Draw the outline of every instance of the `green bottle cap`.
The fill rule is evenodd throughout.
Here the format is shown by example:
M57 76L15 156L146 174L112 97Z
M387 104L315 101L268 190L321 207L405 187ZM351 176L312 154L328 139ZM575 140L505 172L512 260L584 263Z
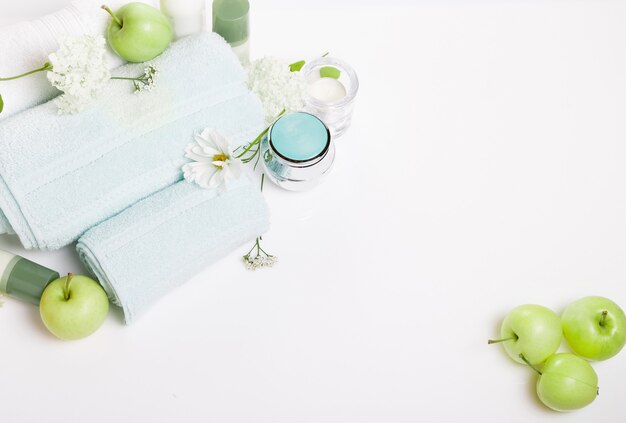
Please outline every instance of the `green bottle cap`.
M220 35L233 47L239 46L247 41L249 33L249 4L248 0L214 0L212 8L213 16L213 31Z
M44 290L48 284L54 280L59 278L59 273L19 256L15 256L11 260L0 278L0 290L5 292L10 296L38 305Z

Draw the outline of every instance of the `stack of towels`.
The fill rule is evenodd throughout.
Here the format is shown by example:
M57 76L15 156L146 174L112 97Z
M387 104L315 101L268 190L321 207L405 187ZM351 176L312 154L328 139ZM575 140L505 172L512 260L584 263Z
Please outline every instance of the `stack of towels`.
M30 21L24 21L0 28L0 77L7 77L17 75L33 69L40 68L48 59L48 55L58 50L61 41L65 36L100 35L105 33L110 17L101 7L103 0L75 0L69 6L49 15ZM37 73L28 77L2 83L0 87L0 91L6 102L0 120L47 101L58 95L59 91L48 82L44 73ZM123 60L107 48L106 57L110 70L123 64ZM106 3L115 10L127 2L127 0L107 0ZM132 0L151 4L153 0Z
M246 87L244 72L228 44L217 35L207 33L181 39L152 61L159 71L156 87L152 91L134 94L132 84L122 80L110 81L105 92L87 109L77 115L59 115L52 101L26 110L0 122L0 233L16 233L26 248L57 249L76 241L80 257L103 285L113 301L123 308L126 320L130 322L144 309L165 293L211 263L265 232L268 227L268 212L256 182L247 174L225 192L218 189L207 190L183 181L181 168L185 162L184 149L206 127L216 128L236 145L247 143L263 129L263 111L260 102ZM112 71L115 76L139 76L148 64L127 64Z

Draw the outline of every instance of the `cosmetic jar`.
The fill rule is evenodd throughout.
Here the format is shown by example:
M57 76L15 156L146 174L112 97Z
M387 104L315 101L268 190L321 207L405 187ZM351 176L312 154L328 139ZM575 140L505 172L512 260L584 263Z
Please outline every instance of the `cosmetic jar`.
M322 57L306 64L302 70L304 76L307 83L307 93L305 97L305 106L304 110L320 118L328 127L333 138L343 135L350 125L356 96L359 88L359 82L356 73L346 62L330 57Z
M335 149L330 132L325 124L318 118L311 114L303 112L297 112L283 115L271 126L261 142L261 151L263 163L268 177L272 182L285 189L293 191L304 191L312 188L319 183L322 179L332 168L335 156Z
M0 292L5 293L10 296L38 305L44 290L49 283L59 278L59 273L24 258L0 249Z

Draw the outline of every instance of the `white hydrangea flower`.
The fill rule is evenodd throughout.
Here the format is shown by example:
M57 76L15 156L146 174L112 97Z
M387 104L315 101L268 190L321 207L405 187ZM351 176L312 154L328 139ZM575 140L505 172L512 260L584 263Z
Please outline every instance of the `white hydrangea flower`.
M105 56L105 50L106 40L101 36L94 36L87 35L78 37L65 37L61 42L60 49L55 53L49 55L49 62L53 69L47 72L47 77L51 84L64 93L54 101L59 108L59 114L70 113L77 113L86 107L98 94L109 80L110 75Z
M212 128L207 128L200 134L195 137L196 143L189 144L184 152L186 157L194 161L183 165L183 171L185 180L196 183L203 188L213 188L224 185L225 187L229 183L239 178L243 172L243 163L238 159L234 157L229 141L221 134L216 130Z
M301 110L304 105L304 101L307 85L303 75L299 72L291 72L290 68L288 63L280 59L272 57L265 57L252 62L247 68L247 83L250 90L258 96L263 105L266 117L266 121L269 125L284 108L287 113Z

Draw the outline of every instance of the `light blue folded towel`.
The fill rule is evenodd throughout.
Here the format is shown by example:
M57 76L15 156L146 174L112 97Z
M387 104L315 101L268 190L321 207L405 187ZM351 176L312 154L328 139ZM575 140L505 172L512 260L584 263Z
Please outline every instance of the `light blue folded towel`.
M122 211L136 202L181 180L185 146L193 140L193 135L208 127L216 128L236 144L242 144L253 138L262 129L263 115L261 103L246 89L244 72L228 44L219 36L208 33L180 39L152 62L160 71L153 91L134 94L129 81L109 81L106 90L93 105L79 114L58 116L55 104L46 103L0 122L0 209L4 218L0 218L0 233L14 231L26 248L57 249L74 241L89 228ZM117 76L139 76L147 64L128 64L111 72Z
M0 234L12 234L13 232L12 228L8 221L0 209Z
M220 193L218 189L202 189L195 185L183 181L152 195L85 233L77 242L77 250L82 261L93 273L104 287L112 301L123 308L127 324L161 296L190 278L202 269L268 229L268 212L257 182L253 182L249 176L244 175L226 191Z

